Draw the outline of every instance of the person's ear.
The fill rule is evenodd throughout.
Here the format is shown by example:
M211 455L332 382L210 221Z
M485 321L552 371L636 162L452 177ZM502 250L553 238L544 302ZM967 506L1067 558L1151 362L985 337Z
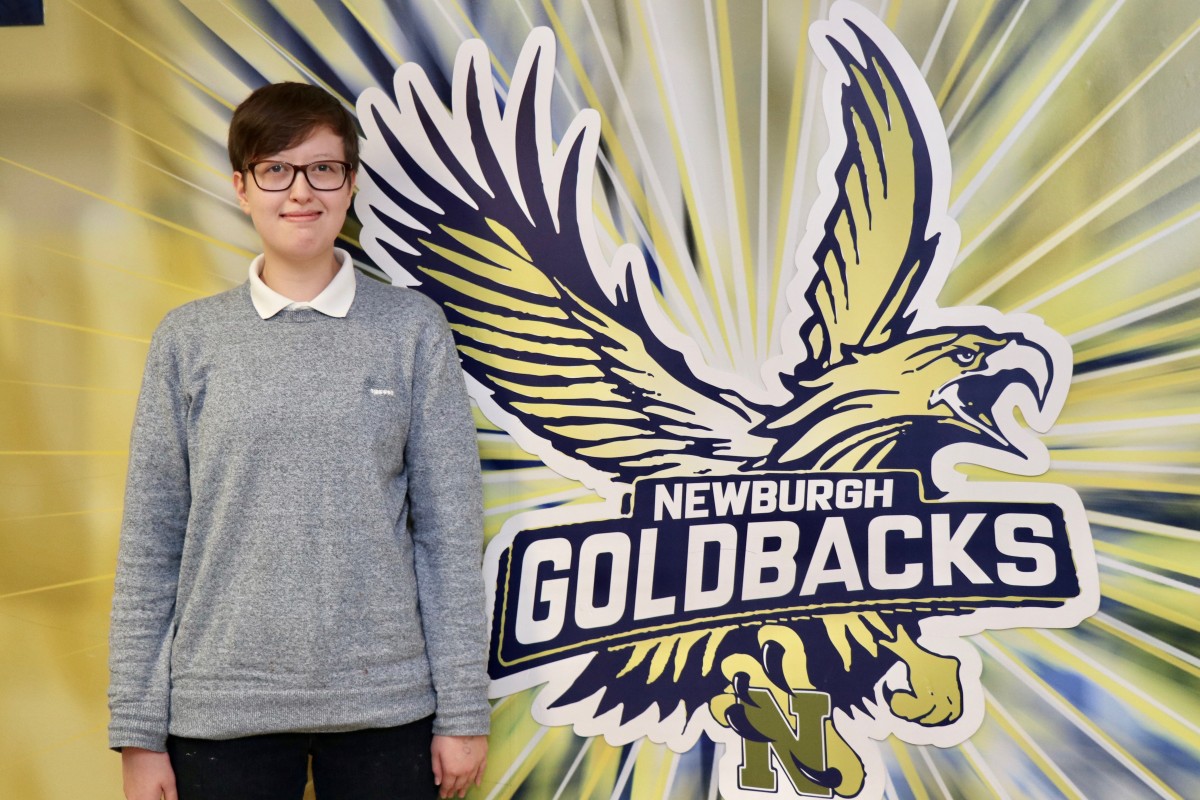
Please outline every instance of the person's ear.
M232 180L238 202L243 212L250 214L249 202L246 193L245 173L238 171L233 173Z

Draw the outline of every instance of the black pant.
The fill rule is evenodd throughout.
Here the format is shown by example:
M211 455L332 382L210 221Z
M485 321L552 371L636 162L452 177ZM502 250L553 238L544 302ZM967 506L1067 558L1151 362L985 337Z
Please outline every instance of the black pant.
M170 736L166 744L176 779L179 800L301 800L307 780L308 759L311 754L313 782L318 800L387 800L436 798L431 759L432 717L401 726L336 733L290 733L261 735L227 740L209 740Z

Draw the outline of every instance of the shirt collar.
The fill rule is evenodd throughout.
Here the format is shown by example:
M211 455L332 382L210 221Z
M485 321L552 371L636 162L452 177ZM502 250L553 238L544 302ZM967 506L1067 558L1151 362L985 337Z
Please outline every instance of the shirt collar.
M346 317L354 299L356 286L353 265L349 253L336 247L333 253L341 266L328 285L311 301L297 302L280 294L265 284L261 278L264 256L260 254L250 264L249 277L251 300L259 316L263 319L269 319L285 308L311 308L327 316L339 318Z

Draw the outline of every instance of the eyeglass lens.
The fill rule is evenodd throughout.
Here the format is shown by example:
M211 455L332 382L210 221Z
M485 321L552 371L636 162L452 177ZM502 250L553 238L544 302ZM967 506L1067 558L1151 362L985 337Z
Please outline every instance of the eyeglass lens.
M267 161L253 165L253 176L259 188L269 191L278 191L288 189L294 182L296 167L304 171L309 184L313 189L324 190L334 190L343 187L346 177L346 167L344 163L335 161L324 161L303 165L293 165L285 162Z

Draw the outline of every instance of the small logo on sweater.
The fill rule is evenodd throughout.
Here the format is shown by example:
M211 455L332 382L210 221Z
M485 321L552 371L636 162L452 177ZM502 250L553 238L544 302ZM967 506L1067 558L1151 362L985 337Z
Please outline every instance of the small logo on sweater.
M370 391L371 395L376 396L394 396L395 392L391 389L382 388L371 388Z

